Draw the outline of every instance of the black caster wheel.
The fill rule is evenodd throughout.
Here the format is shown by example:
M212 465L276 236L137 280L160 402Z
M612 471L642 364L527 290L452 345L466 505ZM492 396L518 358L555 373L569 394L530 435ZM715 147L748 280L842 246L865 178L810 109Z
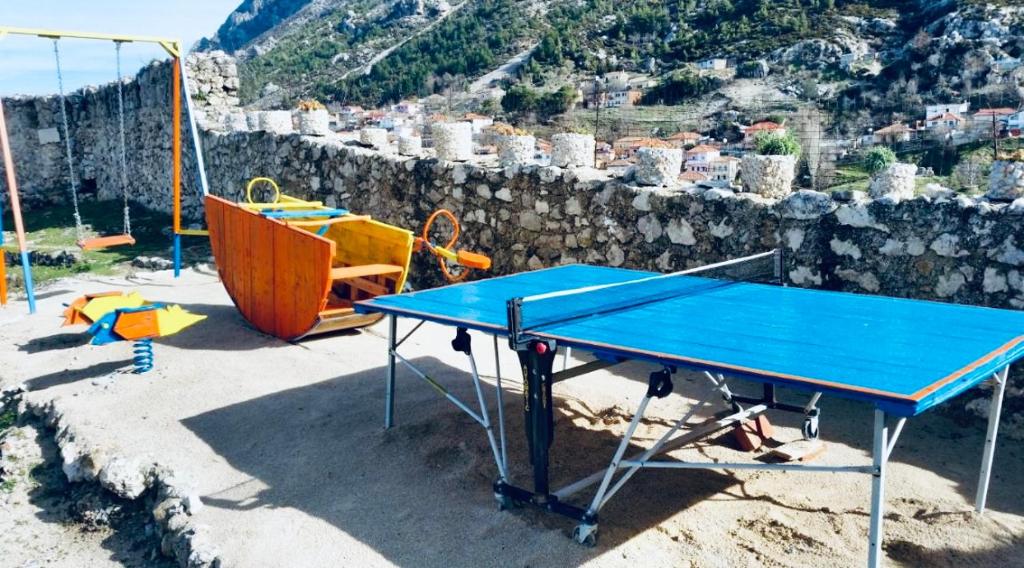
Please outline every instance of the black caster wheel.
M806 417L803 423L802 432L804 439L809 440L816 440L819 436L818 421L816 417Z

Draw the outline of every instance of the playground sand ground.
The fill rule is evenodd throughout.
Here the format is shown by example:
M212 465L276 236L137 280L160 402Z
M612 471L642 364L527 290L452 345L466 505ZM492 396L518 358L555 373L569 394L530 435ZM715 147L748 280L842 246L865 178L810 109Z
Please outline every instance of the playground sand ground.
M23 301L0 310L0 384L26 384L32 402L53 401L83 439L109 453L152 459L195 481L205 506L195 514L219 549L225 566L638 566L858 566L866 559L870 477L865 475L730 471L642 471L603 509L600 541L595 549L578 546L568 538L571 522L529 509L498 512L490 487L496 473L484 431L404 369L398 379L396 428L383 431L384 326L289 344L253 331L235 310L213 272L187 270L177 282L166 272L140 273L128 278L61 280L39 292L39 314L28 317ZM982 518L971 512L985 428L981 421L960 425L937 413L910 420L893 454L887 487L886 550L890 566L1009 566L1024 553L1024 447L1004 438L998 445L988 511ZM605 466L645 389L649 366L629 364L556 384L558 426L553 451L555 487ZM62 305L82 292L138 289L149 300L176 303L210 318L180 335L155 341L155 370L140 376L127 374L130 345L89 346L82 329L59 328ZM871 411L866 405L832 399L823 401L822 435L829 447L820 464L868 463ZM403 346L404 353L466 401L474 400L465 357L450 349L452 330L427 324ZM515 355L500 346L513 479L529 485ZM702 387L699 377L679 371L674 396L651 403L651 419L639 429L638 443L649 445ZM15 517L41 551L63 537L25 509L0 517L0 549L30 545L4 536ZM681 459L745 461L724 436L669 455ZM495 382L492 339L474 333L474 347L487 384ZM95 566L107 560L88 557L99 549L82 545L50 565ZM799 438L797 416L774 415L779 440ZM493 409L494 390L485 391Z

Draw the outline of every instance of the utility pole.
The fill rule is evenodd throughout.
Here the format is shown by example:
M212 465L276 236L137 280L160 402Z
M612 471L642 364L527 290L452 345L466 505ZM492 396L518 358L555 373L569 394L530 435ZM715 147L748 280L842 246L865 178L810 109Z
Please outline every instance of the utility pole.
M999 147L998 140L997 123L996 114L993 110L992 115L992 128L993 150L993 160L999 160Z
M598 146L597 144L600 126L600 111L602 104L600 88L599 76L595 74L594 83L595 118L595 127L594 131L595 141L595 146L593 160L593 166L597 166L597 160Z

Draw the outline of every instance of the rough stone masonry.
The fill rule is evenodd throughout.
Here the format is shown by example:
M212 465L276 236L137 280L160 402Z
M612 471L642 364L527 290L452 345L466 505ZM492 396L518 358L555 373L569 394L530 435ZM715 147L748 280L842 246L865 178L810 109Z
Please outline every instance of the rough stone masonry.
M340 206L416 231L432 210L443 206L457 213L465 229L459 246L484 251L494 258L493 275L576 261L670 272L782 246L786 253L786 277L792 285L1024 310L1024 198L1012 202L945 194L871 199L860 193L830 195L803 190L779 199L721 189L643 188L593 169L528 166L495 167L386 154L345 142L336 136L310 137L254 131L229 133L218 118L238 109L205 105L199 115L211 192L232 199L241 199L246 180L259 175L278 179L287 193ZM169 69L165 63L144 68L129 85L129 159L136 202L163 211L170 210ZM66 200L66 175L52 129L57 122L54 97L7 99L12 140L25 201L29 206ZM100 196L117 194L113 85L76 92L71 98L72 129L82 184L95 186ZM230 59L218 54L202 73L192 73L207 93L201 102L233 97L236 73ZM1024 432L1020 379L1011 388L1006 430ZM202 214L190 158L186 152L186 213L198 219ZM417 287L440 284L440 277L428 258L418 258L412 281Z

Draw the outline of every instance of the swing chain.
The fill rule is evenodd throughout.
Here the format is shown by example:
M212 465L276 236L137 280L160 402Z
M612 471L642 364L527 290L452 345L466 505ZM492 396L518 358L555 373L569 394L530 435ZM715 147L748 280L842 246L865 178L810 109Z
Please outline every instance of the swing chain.
M58 39L53 39L58 83L60 110L65 141L65 148L69 177L70 190L77 240L80 241L84 239L84 231L78 203L76 180L72 151L72 145L66 108L67 103L64 88Z
M122 42L115 40L116 52L117 85L119 132L121 185L123 196L123 214L124 234L131 236L131 226L128 191L128 176L126 152L126 136L123 88L123 82L121 64L121 54Z

